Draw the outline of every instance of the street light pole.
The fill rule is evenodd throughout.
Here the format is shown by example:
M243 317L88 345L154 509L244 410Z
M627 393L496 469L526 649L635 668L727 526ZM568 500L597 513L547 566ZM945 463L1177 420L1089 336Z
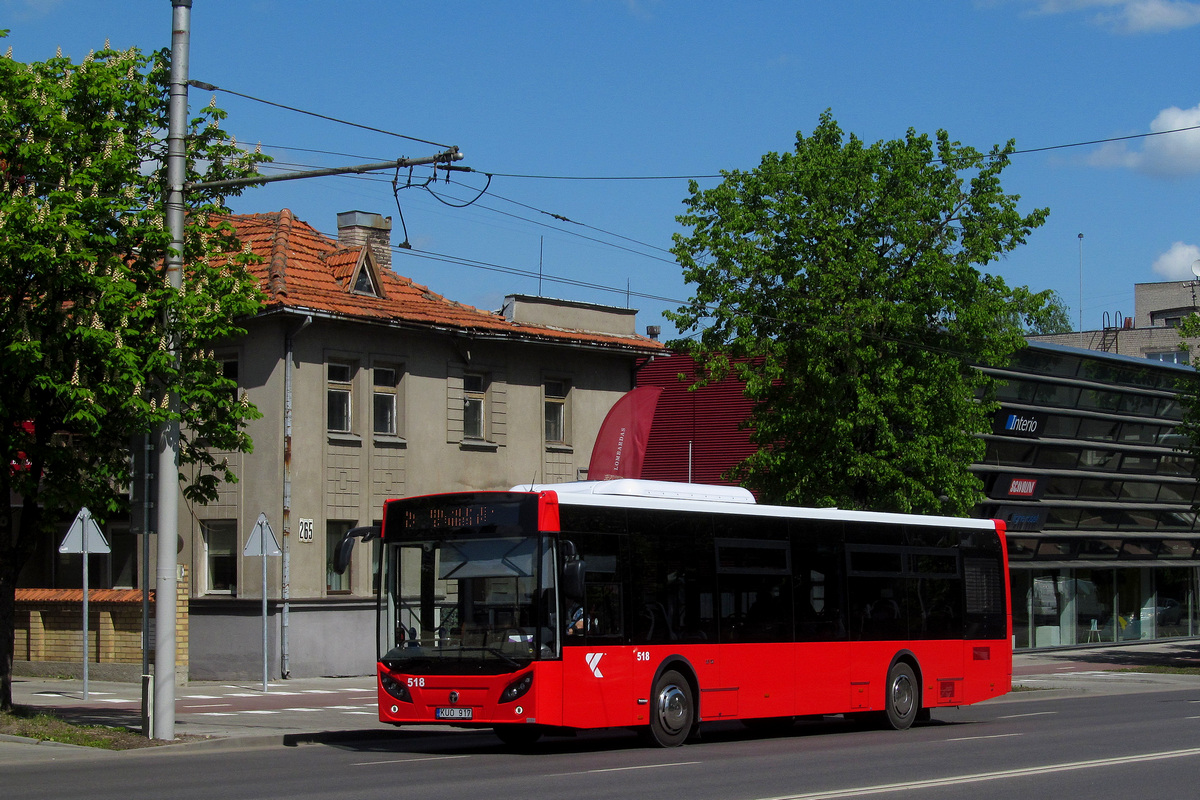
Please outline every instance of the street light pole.
M175 712L177 579L179 427L179 399L176 391L171 390L166 398L170 419L161 425L158 432L157 531L158 535L155 616L154 738L174 740ZM168 134L167 139L167 186L165 217L171 242L165 258L166 278L172 289L179 290L182 286L184 238L184 208L183 187L186 177L186 146L188 99L188 68L191 0L172 0L173 11ZM178 359L173 320L169 311L163 322L172 358Z

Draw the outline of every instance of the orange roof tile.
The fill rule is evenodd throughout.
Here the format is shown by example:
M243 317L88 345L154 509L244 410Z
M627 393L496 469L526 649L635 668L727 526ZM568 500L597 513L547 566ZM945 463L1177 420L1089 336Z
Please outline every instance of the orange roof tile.
M359 320L454 329L466 332L487 333L521 339L638 351L647 354L664 349L661 343L639 336L562 329L511 321L498 312L489 312L450 300L377 264L381 298L349 291L364 246L345 247L323 235L286 209L276 213L233 215L229 219L243 245L264 260L252 268L267 296L267 310L292 309L299 311L317 311Z
M48 603L52 602L71 603L82 603L83 597L82 589L17 588L15 598L17 602L35 602ZM108 589L89 589L89 602L142 602L142 590ZM150 592L150 598L153 602L154 592Z

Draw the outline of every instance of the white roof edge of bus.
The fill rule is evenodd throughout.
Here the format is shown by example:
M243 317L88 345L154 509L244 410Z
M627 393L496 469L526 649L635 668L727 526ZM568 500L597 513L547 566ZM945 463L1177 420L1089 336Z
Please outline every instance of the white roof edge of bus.
M756 500L750 491L742 487L634 479L616 479L605 481L584 481L549 484L525 484L513 487L513 491L554 491L558 493L604 495L618 495L623 496L749 504L755 504Z
M589 481L546 484L523 484L512 487L513 492L531 492L554 491L560 495L560 501L574 505L606 505L604 496L629 498L630 507L651 508L670 508L678 510L707 510L720 513L739 513L739 507L748 507L745 513L774 517L801 519L899 523L926 526L948 525L962 528L995 529L994 520L966 517L949 517L873 511L840 509L836 507L814 508L757 504L749 491L738 487L627 479L607 481Z

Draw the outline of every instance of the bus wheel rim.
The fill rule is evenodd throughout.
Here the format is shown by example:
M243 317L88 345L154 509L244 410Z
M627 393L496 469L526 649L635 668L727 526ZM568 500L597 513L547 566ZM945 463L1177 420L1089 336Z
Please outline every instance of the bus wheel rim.
M679 687L673 684L662 688L658 698L658 718L663 728L672 733L680 732L687 723L689 713L687 697Z
M892 706L899 715L906 716L912 711L915 699L915 694L912 682L906 674L896 675L891 688L891 698Z

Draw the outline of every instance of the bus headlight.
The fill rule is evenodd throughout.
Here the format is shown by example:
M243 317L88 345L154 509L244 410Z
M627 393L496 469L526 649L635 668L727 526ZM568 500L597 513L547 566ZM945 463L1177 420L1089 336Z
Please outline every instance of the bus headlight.
M528 672L504 689L499 699L499 703L504 703L513 702L527 693L531 689L533 677L533 672Z
M381 684L386 692L393 697L403 702L410 703L414 702L407 687L390 675L381 672L380 679Z

